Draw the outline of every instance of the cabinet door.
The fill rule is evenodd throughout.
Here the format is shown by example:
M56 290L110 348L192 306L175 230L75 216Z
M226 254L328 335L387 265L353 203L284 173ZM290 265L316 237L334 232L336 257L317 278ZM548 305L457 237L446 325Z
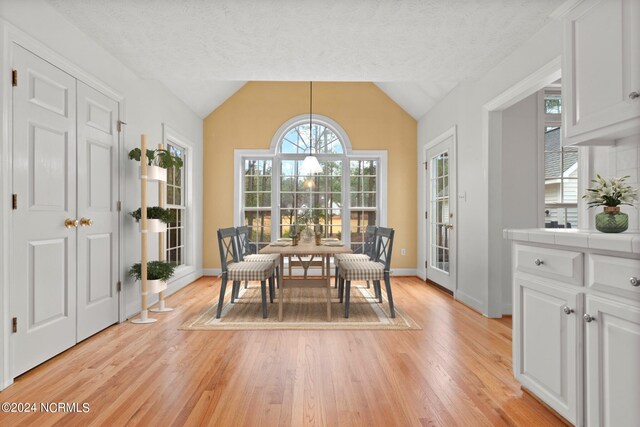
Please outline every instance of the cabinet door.
M564 113L566 144L578 143L591 139L610 139L636 133L640 124L640 98L632 99L631 93L640 91L640 3L636 0L586 0L569 13L565 20L563 78L563 89L565 97Z
M579 329L582 325L577 316L581 313L580 294L569 287L556 284L545 284L528 280L515 275L515 304L513 321L514 331L514 369L516 378L528 389L572 423L578 424L578 373L581 369L581 361L578 341Z
M640 309L612 301L587 295L586 313L595 319L586 325L586 384L587 426L612 426L619 427L640 425Z

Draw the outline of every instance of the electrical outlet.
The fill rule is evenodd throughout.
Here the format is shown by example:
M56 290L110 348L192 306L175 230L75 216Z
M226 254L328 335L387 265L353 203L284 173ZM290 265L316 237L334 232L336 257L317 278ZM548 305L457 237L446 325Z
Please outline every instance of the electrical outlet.
M407 249L403 248L401 250L401 256L405 256L406 254L406 250Z

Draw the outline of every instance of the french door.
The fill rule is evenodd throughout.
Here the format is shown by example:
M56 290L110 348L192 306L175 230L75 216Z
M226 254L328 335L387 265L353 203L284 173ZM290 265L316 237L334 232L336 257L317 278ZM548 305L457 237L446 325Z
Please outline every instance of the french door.
M454 136L450 135L439 142L427 146L426 153L426 197L427 203L426 226L427 234L426 263L426 274L428 279L449 290L455 292L455 263L456 259L455 236L455 211L456 192L455 188L456 178L454 151Z
M13 212L11 286L10 308L16 326L13 336L13 376L21 374L118 320L117 272L118 258L118 215L117 211L119 146L116 126L118 118L118 103L95 91L73 77L16 44L13 50L13 64L18 73L18 83L13 89L13 178L14 208Z

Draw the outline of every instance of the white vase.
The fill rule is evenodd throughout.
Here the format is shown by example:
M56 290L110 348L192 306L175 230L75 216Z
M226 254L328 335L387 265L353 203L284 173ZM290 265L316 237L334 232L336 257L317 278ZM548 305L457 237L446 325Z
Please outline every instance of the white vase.
M167 228L167 225L160 220L158 219L147 219L147 232L150 233L162 233L166 232ZM141 231L142 224L143 223L139 222L139 227Z
M153 294L161 292L167 289L167 282L160 280L147 280L147 292Z
M155 181L166 182L167 178L167 170L158 166L152 165L147 165L147 181ZM141 167L140 168L140 176L142 176Z

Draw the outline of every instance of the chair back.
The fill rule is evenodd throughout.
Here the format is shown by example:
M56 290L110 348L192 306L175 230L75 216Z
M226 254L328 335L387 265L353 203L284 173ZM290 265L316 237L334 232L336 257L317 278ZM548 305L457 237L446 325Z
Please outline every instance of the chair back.
M218 229L217 233L221 263L221 269L223 274L227 273L228 264L239 261L237 244L236 229L232 227L228 228Z
M239 261L243 261L245 256L257 253L257 245L250 240L251 230L249 226L242 226L236 228L238 248L238 255Z
M370 225L366 227L364 245L363 249L363 253L373 259L375 258L377 229L377 227Z
M377 243L377 247L375 261L385 264L385 271L390 271L390 266L393 246L394 234L394 229L384 227L380 227L376 229L378 238Z

